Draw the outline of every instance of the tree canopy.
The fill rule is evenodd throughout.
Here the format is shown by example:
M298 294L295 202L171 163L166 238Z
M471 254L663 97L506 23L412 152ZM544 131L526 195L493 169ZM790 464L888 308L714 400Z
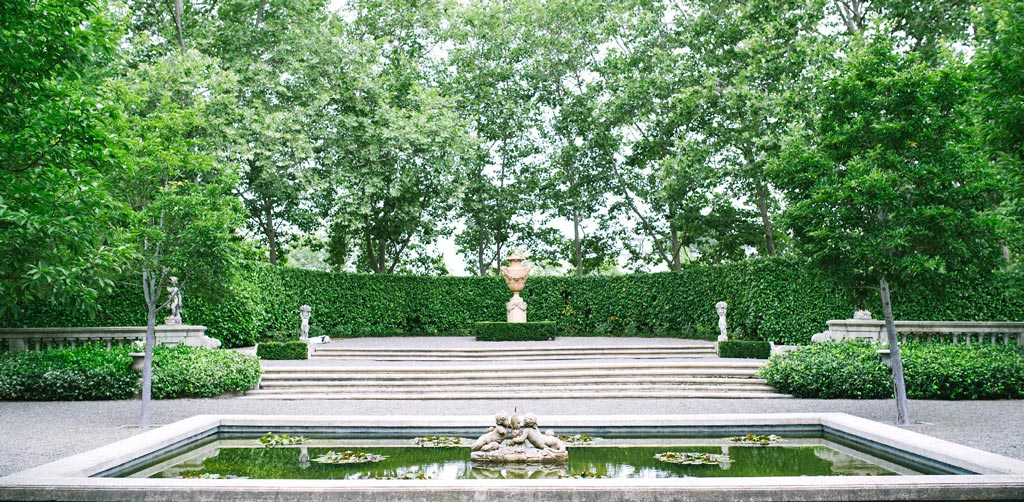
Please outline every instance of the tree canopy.
M87 303L131 265L139 234L139 198L157 193L196 198L193 225L212 217L223 242L242 243L271 263L374 273L493 274L514 249L545 270L583 275L620 271L679 270L688 260L714 263L790 253L845 265L862 279L883 269L890 280L920 280L926 273L1002 266L990 259L993 242L1013 261L1021 240L1021 36L1021 2L977 0L947 2L802 0L795 2L675 0L580 1L493 0L424 2L236 0L103 3L14 0L0 7L0 127L0 285L4 309L21 300L75 298ZM455 247L466 270L448 270L442 255Z

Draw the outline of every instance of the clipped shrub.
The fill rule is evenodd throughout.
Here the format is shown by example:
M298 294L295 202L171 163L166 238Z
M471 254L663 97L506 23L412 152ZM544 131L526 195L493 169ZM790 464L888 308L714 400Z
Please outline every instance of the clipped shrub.
M765 341L756 341L730 340L728 341L718 342L718 356L724 358L741 358L768 359L771 354L771 347L769 342Z
M299 341L289 341L287 342L270 342L260 343L257 348L257 358L268 360L299 360L308 358L308 346L305 342Z
M981 399L1024 399L1024 348L1017 346L994 345L930 344L901 344L901 352L908 397L914 399L943 399L958 400ZM873 347L864 343L847 342L843 343L822 343L772 357L761 373L777 390L799 397L824 398L886 398L892 396L892 383L889 371L880 361Z
M178 345L173 347L160 346L155 348L152 396L157 399L200 397L211 397L230 392L242 392L255 386L259 380L261 369L258 359L232 350L214 349Z
M969 346L958 344L908 344L903 346L902 355L908 397L916 399L938 399L961 400L984 399L1024 399L1024 348L1014 345L975 345Z
M771 356L767 365L759 373L778 391L797 397L831 399L878 399L892 397L893 391L889 369L884 365L872 345L855 342L838 343L819 343L793 351Z
M553 340L557 334L557 326L555 322L546 321L540 322L509 323L505 322L479 322L475 324L477 341L538 341Z
M25 351L17 353L0 353L0 400L48 401L53 400L62 400L66 401L128 399L132 397L138 388L138 376L130 368L132 360L128 347L117 347L109 350L99 345L86 345L73 348L39 351Z

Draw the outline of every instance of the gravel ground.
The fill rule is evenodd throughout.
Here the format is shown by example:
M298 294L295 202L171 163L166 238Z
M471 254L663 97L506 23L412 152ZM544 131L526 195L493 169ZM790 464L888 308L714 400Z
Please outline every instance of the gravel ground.
M843 412L885 423L892 423L896 406L892 400L800 400L714 399L685 400L663 399L620 399L598 400L572 399L546 400L387 401L250 401L231 399L154 401L154 425L163 425L198 414L311 415L483 415L514 407L541 415L606 414L611 415L818 412ZM0 402L0 428L2 435L0 446L0 477L104 445L142 432L137 426L140 402L136 401L106 401L102 402ZM977 401L971 402L911 401L909 411L914 422L908 429L977 448L1024 460L1024 446L1017 439L1024 428L1024 401Z

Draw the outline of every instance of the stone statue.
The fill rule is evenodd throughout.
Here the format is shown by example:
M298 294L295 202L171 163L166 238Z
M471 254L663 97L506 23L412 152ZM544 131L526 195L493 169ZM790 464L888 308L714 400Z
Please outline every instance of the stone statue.
M721 301L715 304L717 313L719 317L718 325L720 333L718 337L718 341L728 341L726 316L727 308L727 302Z
M513 293L511 300L506 303L507 315L507 322L512 323L518 323L527 322L526 310L528 306L526 302L518 295L524 289L526 280L530 274L531 268L523 263L523 259L518 253L514 253L509 259L509 266L500 268L502 274L505 280L507 286Z
M526 414L521 421L514 415L510 416L503 411L495 416L496 425L488 429L471 447L471 459L478 462L497 463L558 463L567 462L568 456L565 444L555 436L552 430L543 435L539 430L536 415Z
M301 331L300 338L302 340L308 340L309 336L309 320L311 313L311 307L308 305L302 305L300 308L300 320L301 318L300 333Z
M872 320L872 315L870 311L864 310L858 310L854 312L853 317L854 320Z
M165 318L165 324L170 325L178 325L182 323L181 311L182 309L182 294L178 285L178 278L174 276L169 277L170 285L166 288L169 296L168 307L170 315Z
M553 431L548 430L547 435L541 433L538 427L536 415L528 414L523 417L522 424L522 431L519 437L511 439L513 444L517 444L527 440L533 447L546 452L564 452L566 449L565 444L554 435Z
M508 430L510 423L510 418L507 412L498 412L495 417L496 425L488 428L486 432L471 445L471 452L483 451L484 452L498 450L508 434Z

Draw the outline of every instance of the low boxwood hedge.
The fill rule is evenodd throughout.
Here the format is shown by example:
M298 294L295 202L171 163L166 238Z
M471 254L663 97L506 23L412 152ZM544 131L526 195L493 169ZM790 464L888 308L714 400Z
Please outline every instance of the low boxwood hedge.
M27 351L16 353L0 353L0 400L44 401L61 400L106 400L131 398L138 389L138 375L130 369L131 359L128 346L109 349L99 345L86 345L73 348L39 351Z
M731 340L718 342L718 356L722 358L741 358L768 359L771 354L771 349L770 342L766 341L756 341Z
M536 341L553 340L557 335L557 327L555 322L537 322L514 323L502 322L479 322L475 323L476 340L481 341Z
M80 347L43 351L27 351L16 353L0 353L0 400L44 401L57 400L107 400L132 398L139 389L139 377L131 368L130 346L109 348L97 345L85 345ZM210 397L229 392L241 392L254 386L258 381L261 371L258 359L234 351L181 346L171 347L159 346L154 349L152 397L157 398Z
M997 345L909 344L900 345L908 396L913 399L1024 399L1024 347ZM865 343L845 342L816 344L791 352L773 356L760 374L778 390L798 397L831 399L835 398L870 399L889 398L893 395L891 375L876 353L876 347Z
M257 355L260 359L271 360L299 360L308 358L308 346L305 342L299 341L290 341L286 342L267 342L259 344L257 350Z
M158 346L154 352L154 367L152 396L157 399L211 397L226 393L244 392L257 384L262 371L258 358L230 350L216 349L179 345L172 347Z

